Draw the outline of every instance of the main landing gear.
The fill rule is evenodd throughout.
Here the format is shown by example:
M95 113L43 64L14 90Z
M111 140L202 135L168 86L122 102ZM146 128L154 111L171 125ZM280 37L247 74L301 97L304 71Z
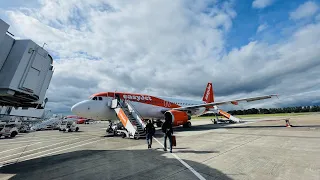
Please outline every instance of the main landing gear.
M107 135L110 136L119 136L123 138L132 138L137 140L138 138L139 140L139 136L134 135L130 135L130 134L124 127L121 122L115 123L111 123L113 122L109 121L109 125L107 129L106 130Z
M155 123L157 127L162 127L163 122L161 120L157 120Z
M187 123L183 124L183 127L186 128L191 128L192 125L190 121L187 121Z
M124 129L123 125L119 122L120 123L113 123L110 121L109 120L109 125L106 131L107 134L109 135L118 136L116 135L121 135L121 132L120 134L119 130L123 130Z
M192 125L190 121L187 121L184 125L183 123L183 128L191 128ZM161 120L157 120L154 122L157 127L162 127L163 122Z

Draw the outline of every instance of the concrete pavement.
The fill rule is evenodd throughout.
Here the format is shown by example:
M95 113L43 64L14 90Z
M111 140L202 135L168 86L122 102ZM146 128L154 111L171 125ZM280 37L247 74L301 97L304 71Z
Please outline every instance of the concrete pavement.
M294 116L290 121L294 127L288 128L283 121L273 117L268 121L264 120L239 124L223 125L215 125L209 120L194 120L192 129L175 128L174 132L177 137L177 146L173 150L175 155L163 151L161 145L154 140L152 150L148 150L145 140L122 139L121 137L104 137L106 124L98 124L80 125L80 132L63 133L58 131L45 131L20 134L14 139L0 139L0 179L127 179L199 179L187 166L189 166L204 179L320 179L320 116ZM158 131L156 137L163 144L162 133ZM177 157L182 160L185 164L178 160Z

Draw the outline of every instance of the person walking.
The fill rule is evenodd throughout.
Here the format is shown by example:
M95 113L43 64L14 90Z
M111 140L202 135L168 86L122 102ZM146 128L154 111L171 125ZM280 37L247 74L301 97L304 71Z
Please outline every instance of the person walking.
M148 149L151 149L152 143L152 138L155 133L155 128L151 120L148 120L147 124L146 125L146 138L148 146Z
M172 136L173 134L172 123L168 121L165 121L162 126L162 131L164 134L164 151L167 151L167 138L169 139L170 151L171 154L172 152Z

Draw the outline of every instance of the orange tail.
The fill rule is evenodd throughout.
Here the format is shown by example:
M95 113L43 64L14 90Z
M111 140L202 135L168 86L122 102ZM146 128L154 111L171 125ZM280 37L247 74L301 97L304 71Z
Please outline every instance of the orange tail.
M207 85L206 89L204 93L203 98L202 100L207 103L215 102L214 101L214 95L212 85L213 84L209 82Z

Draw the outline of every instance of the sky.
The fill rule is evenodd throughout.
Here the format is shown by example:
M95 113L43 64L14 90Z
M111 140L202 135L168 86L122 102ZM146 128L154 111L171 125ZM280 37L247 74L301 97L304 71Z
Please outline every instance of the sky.
M49 100L47 107L56 113L70 113L70 107L77 102L87 99L91 94L103 91L123 91L165 96L184 97L201 101L207 82L212 82L216 101L272 94L278 94L279 98L270 99L251 103L245 103L235 107L228 106L224 108L244 108L277 107L320 104L320 2L313 0L308 1L298 0L227 0L223 1L213 0L148 0L144 1L130 0L27 0L16 0L14 1L0 1L0 17L10 25L9 31L20 39L31 39L40 45L46 43L45 49L54 57L54 74L46 95Z

